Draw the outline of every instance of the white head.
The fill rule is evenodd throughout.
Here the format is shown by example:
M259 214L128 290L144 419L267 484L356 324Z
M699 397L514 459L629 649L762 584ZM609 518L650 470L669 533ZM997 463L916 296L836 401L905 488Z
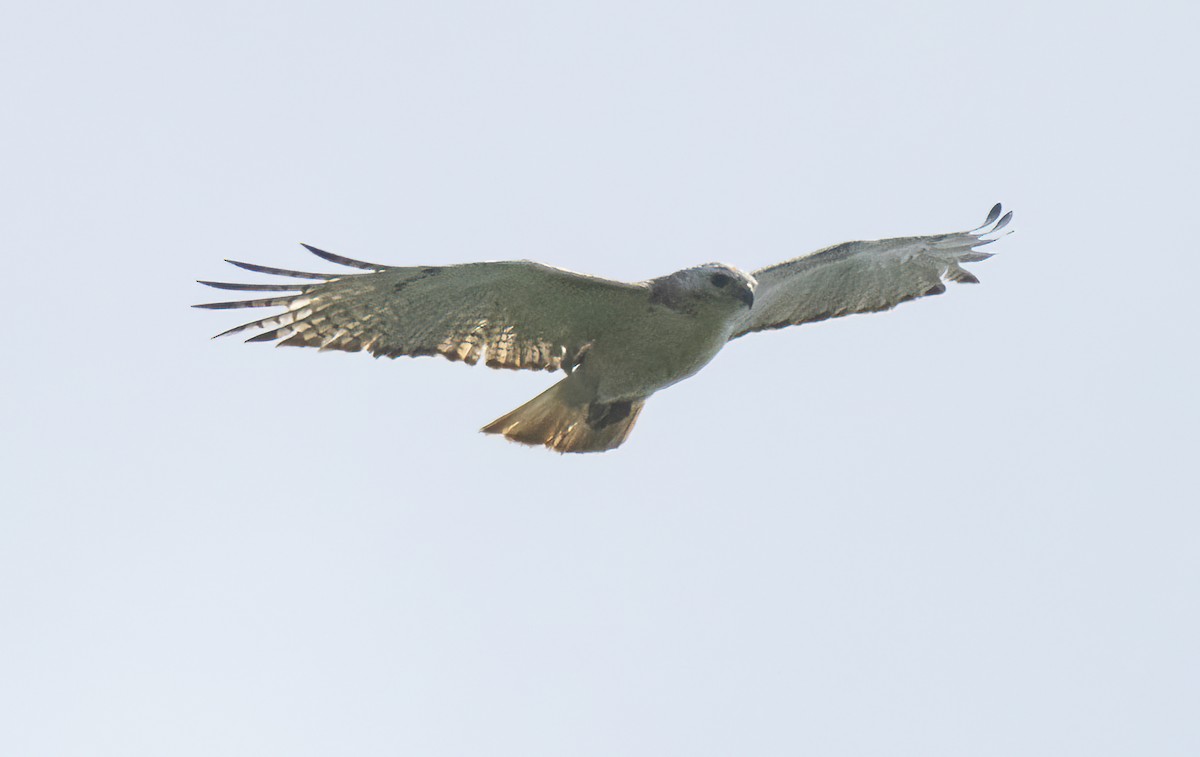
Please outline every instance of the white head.
M677 311L693 313L716 306L722 309L735 310L752 307L757 283L752 276L732 266L719 263L711 263L688 268L651 281L651 301Z

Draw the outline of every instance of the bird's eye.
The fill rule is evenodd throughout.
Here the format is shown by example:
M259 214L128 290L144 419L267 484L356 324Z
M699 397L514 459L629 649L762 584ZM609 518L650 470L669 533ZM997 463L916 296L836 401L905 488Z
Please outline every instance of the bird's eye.
M729 276L722 273L714 273L710 279L712 284L718 288L723 288L729 284L731 280Z

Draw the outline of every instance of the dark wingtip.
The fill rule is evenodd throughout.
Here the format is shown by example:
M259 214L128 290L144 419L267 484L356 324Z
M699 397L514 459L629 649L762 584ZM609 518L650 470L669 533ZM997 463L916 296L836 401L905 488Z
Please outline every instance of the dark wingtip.
M233 301L225 302L207 303L194 306L209 309L230 309L245 308L276 307L288 305L300 295L291 295L283 297L276 297L254 300Z
M999 217L1002 210L1002 204L998 202L991 209L983 225L986 226L992 223Z
M1000 220L995 227L994 227L987 233L994 233L1006 227L1013 217L1013 211L1008 211Z
M308 279L329 280L339 277L333 274L323 274L289 270L271 267L234 260L230 259L226 259L227 262L237 267L254 272Z
M234 302L219 302L217 303L204 303L191 305L191 307L199 309L229 309L243 307L242 303Z
M977 231L986 227L993 223L999 217L1002 210L1002 203L996 203L990 210L984 222L979 226L971 230L972 232Z
M248 284L210 281L204 280L197 280L196 283L215 288L224 290L243 291L303 291L308 285L296 283L288 284Z
M304 243L300 243L303 247L313 254L326 260L332 262L349 267L372 271L378 271L386 269L388 267L380 265L352 259L326 251Z
M226 330L213 336L212 339L215 339L244 331L253 326L252 322L247 324L242 324Z

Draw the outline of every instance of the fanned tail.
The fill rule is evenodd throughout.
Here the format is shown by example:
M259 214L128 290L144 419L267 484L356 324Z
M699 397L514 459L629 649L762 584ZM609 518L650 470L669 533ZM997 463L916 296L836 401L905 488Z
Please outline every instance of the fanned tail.
M567 377L533 399L481 429L485 433L501 434L510 440L529 445L543 445L561 453L601 452L620 446L628 436L645 402L645 397L604 403L573 396L579 394L581 387Z

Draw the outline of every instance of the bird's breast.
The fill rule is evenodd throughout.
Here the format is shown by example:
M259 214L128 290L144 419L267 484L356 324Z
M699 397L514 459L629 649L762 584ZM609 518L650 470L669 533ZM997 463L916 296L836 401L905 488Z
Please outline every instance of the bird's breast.
M583 367L597 386L597 395L602 401L645 396L693 375L710 362L727 341L729 328L724 319L651 311L646 318L624 324L603 339L597 341L588 353Z

